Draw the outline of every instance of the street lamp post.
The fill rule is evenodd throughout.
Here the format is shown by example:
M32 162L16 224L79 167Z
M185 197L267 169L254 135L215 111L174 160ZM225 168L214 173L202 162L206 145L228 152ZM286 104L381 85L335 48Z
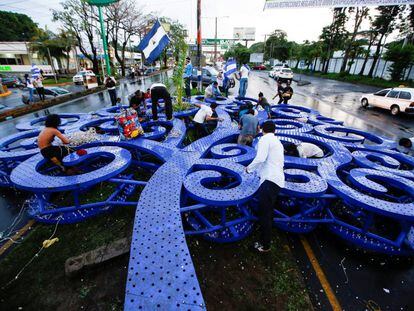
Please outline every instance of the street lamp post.
M202 52L202 45L201 28L201 0L197 0L197 61L198 75L197 73L198 79L198 90L202 92L202 68L201 64Z
M97 6L98 7L98 11L100 24L101 34L103 46L107 75L111 75L110 61L109 60L108 51L107 38L106 38L104 22L102 12L102 7L104 6L108 6L114 3L118 2L118 0L86 0L86 2L93 6Z

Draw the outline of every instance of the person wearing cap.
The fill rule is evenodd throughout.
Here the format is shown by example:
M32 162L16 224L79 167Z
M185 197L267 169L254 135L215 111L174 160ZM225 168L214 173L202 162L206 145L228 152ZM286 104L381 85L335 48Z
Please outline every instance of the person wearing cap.
M410 137L412 138L401 138L399 141L399 146L398 150L402 152L410 155L414 155L414 137Z
M183 77L185 81L185 90L186 96L189 100L191 97L191 80L193 68L193 66L189 57L187 57L186 60L186 64L185 71Z
M167 89L165 85L161 83L154 83L153 85L152 83L150 90L151 94L152 110L153 120L156 121L158 120L158 111L159 101L161 98L164 102L165 111L166 115L168 121L171 121L173 117L172 105L172 101L171 96Z
M275 134L276 127L273 121L265 121L262 126L263 136L259 139L256 156L253 160L250 165L246 167L246 173L251 173L257 170L260 177L260 186L258 190L259 201L258 206L259 222L261 231L260 240L254 244L254 249L261 253L269 252L271 244L272 231L274 207L277 201L278 195L281 189L285 187L284 164L284 149L282 144Z

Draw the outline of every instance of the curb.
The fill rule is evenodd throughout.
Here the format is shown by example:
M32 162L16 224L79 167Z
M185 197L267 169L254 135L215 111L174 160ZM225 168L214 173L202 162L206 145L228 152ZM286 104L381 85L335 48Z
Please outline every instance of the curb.
M106 88L103 86L98 86L97 88L85 90L80 92L73 93L65 95L42 102L38 102L33 104L27 105L21 105L14 108L6 111L0 114L0 122L11 118L15 118L29 113L37 111L57 105L75 99L103 91Z
M8 91L2 94L0 94L0 97L6 97L12 94L12 92L10 91Z

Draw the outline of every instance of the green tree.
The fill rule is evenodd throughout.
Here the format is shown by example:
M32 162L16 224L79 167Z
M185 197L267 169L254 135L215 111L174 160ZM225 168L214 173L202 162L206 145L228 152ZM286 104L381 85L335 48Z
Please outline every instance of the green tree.
M398 27L400 32L400 34L404 39L405 43L409 43L414 44L414 5L407 5L402 13L402 17Z
M290 58L291 50L291 43L287 39L287 35L285 31L277 29L268 38L265 43L265 54L267 59L271 58L275 58L281 61L285 61Z
M354 19L352 31L348 35L345 42L345 48L343 60L340 71L342 73L350 71L346 69L347 67L348 59L350 58L351 54L355 54L355 45L355 41L362 23L369 15L369 9L365 7L360 7L354 8L352 7L348 9L349 13L353 14L353 19Z
M413 65L414 61L414 45L410 44L403 45L402 42L395 42L388 45L388 49L384 56L384 60L391 61L394 63L390 67L390 71L392 80L397 81L401 81L404 77L404 73L406 69Z
M368 41L365 39L357 39L359 40L354 40L350 46L348 54L348 56L350 60L349 63L347 60L348 66L347 70L346 68L346 73L350 74L349 73L351 68L354 63L356 58L362 55L366 55L367 51L365 47L366 45L367 47Z
M176 55L175 56L178 60L174 69L172 80L175 88L175 92L177 97L177 103L174 108L176 110L184 110L188 107L188 103L183 103L184 88L183 83L184 85L183 76L185 68L185 61L188 47L183 38L178 40L175 44L175 51Z
M32 50L36 51L41 58L46 59L51 66L54 67L53 61L49 57L54 57L57 61L60 68L63 68L61 61L62 59L66 59L66 67L68 71L69 69L70 52L76 44L76 40L71 32L69 32L62 30L57 35L52 32L48 30L39 29L36 36L33 37L33 41L31 42L30 47Z
M250 59L250 50L246 47L238 43L229 50L224 54L224 58L227 59L231 57L235 59L237 63L241 64L246 63L248 63Z
M92 62L94 74L99 74L98 49L96 43L99 38L96 20L97 20L97 15L96 8L88 4L83 0L65 0L61 3L62 9L60 10L53 10L53 20L60 22L64 30L73 34L76 39L76 45L84 56Z
M4 11L0 11L0 41L30 41L36 34L38 30L38 26L33 21L30 17L24 14L15 13Z
M169 25L169 28L168 35L171 40L169 44L166 49L167 50L168 49L172 50L174 56L176 61L178 62L180 53L182 50L182 42L186 40L185 39L187 35L187 30L184 25L179 22L178 20L174 20L170 18L166 17L162 17L161 16L160 21ZM167 66L166 62L164 65Z
M249 49L251 53L264 53L264 46L265 48L264 42L257 42L256 44L255 42L252 46L251 45Z
M402 11L403 6L382 6L377 8L379 14L375 18L372 24L374 31L378 33L378 40L376 46L376 50L373 56L373 60L368 76L373 78L374 71L381 53L382 48L387 37L390 34L395 30L398 20L398 14Z
M368 42L367 47L363 53L361 53L364 57L364 61L360 71L358 75L363 76L364 75L365 69L369 59L371 53L371 49L374 44L376 41L379 33L373 30L366 30L361 32L360 31L359 35Z
M340 50L344 48L344 43L349 34L346 28L346 23L349 18L346 13L347 9L345 8L335 8L333 11L333 20L331 24L323 28L320 38L323 44L323 52L321 55L323 62L323 67L322 72L327 73L329 66L330 61L335 51Z

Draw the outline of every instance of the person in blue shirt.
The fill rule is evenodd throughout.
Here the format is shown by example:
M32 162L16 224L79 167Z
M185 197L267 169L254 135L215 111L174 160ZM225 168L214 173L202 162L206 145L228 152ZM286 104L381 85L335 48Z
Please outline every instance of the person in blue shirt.
M219 82L215 81L213 83L208 86L205 90L205 97L208 98L212 98L214 99L220 96L221 96L221 94L218 87L218 83Z
M186 65L184 75L183 77L185 81L185 89L186 97L189 99L191 96L191 80L193 68L193 65L191 64L191 60L188 56L186 59Z

